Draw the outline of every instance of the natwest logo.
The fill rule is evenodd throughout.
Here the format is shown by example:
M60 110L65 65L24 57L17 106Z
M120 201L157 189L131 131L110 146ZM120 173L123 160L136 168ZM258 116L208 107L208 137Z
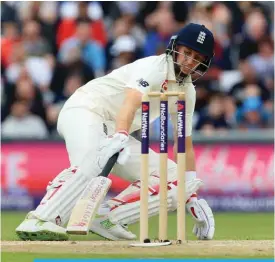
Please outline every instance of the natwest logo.
M147 138L148 128L149 123L147 122L149 122L148 119L149 121L148 116L149 118L148 112L143 112L142 115L142 121L141 134L142 138Z
M178 105L178 111L182 111L185 107L182 103L177 103Z
M142 107L141 124L141 136L142 138L146 138L147 140L148 136L149 120L149 102L144 102L142 103Z
M149 105L145 104L143 104L142 107L142 111L148 111L149 109Z

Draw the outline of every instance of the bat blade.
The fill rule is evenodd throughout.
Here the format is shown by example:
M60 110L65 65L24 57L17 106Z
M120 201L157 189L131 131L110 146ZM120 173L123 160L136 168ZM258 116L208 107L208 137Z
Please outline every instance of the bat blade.
M79 235L87 235L92 222L95 216L100 205L104 199L111 185L112 181L107 177L111 171L117 160L119 152L109 159L101 174L97 177L93 178L87 186L81 195L72 211L69 222L68 222L66 231L70 234Z

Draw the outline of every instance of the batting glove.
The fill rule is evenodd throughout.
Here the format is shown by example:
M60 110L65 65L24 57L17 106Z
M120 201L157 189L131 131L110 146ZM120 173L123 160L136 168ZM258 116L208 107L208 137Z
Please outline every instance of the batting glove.
M195 221L195 224L193 228L193 234L200 240L209 240L213 239L214 234L215 230L215 223L213 213L211 209L207 203L204 199L200 199L200 200L191 201L186 204L186 207L189 212L192 216Z
M100 168L103 168L106 164L109 159L115 154L119 152L119 156L117 160L117 163L122 165L126 163L130 155L130 149L128 145L129 137L128 133L124 131L123 131L113 134L115 135L108 136L104 139L101 142L98 149L98 164Z

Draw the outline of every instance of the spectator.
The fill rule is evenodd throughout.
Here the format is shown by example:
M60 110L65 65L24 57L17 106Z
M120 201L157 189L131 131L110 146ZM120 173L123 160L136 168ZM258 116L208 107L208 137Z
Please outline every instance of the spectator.
M106 55L106 71L110 71L112 67L112 60L114 59L114 55L112 51L111 53L111 48L114 44L115 40L121 36L126 35L130 35L130 26L128 23L124 23L126 22L124 18L119 18L112 24L111 31L108 43L107 43L105 51Z
M209 81L205 81L200 79L196 82L196 99L195 110L196 112L201 113L207 105L211 96L215 93L215 90L211 88L210 83Z
M122 66L130 63L134 61L136 57L136 43L134 38L128 35L126 35L118 37L111 49L111 51L114 57L115 57L112 61L111 70L118 68Z
M274 3L254 1L246 2L168 2L140 2L136 1L116 2L55 2L39 2L35 1L5 2L1 3L2 36L1 41L1 72L2 122L10 114L14 103L21 101L28 104L30 112L44 120L51 134L55 132L57 117L61 106L74 90L83 84L111 70L145 56L163 53L172 35L187 22L201 23L213 31L215 38L215 55L210 68L206 74L196 82L196 104L193 124L194 128L206 134L233 128L245 130L273 127L274 105L274 32ZM227 83L226 88L227 95L223 97L219 93L225 85L220 85L228 75L238 77L238 80L231 79L233 84Z
M14 45L12 61L10 65L6 68L6 75L7 81L11 84L15 84L19 78L21 74L28 74L36 86L42 91L43 97L45 102L51 102L53 96L49 88L52 78L53 71L53 67L51 57L28 57L26 51L25 47L22 42Z
M137 59L141 58L143 54L142 53L143 44L145 36L143 30L140 29L135 22L135 17L131 14L126 13L120 18L115 21L114 22L111 27L109 40L106 47L106 56L107 64L106 71L108 72L114 67L112 66L113 62L112 62L115 57L113 51L112 53L111 49L117 39L122 36L127 35L133 39L135 43L135 52L134 56L136 60Z
M40 90L35 87L33 83L29 77L27 73L22 73L20 77L17 81L15 85L9 85L7 86L8 90L5 91L6 95L6 101L2 109L2 115L3 119L10 113L11 107L14 102L18 100L27 102L29 104L29 108L32 113L36 115L37 115L44 120L46 119L44 103L43 102L43 98L41 93Z
M17 11L15 7L15 2L13 1L1 1L1 20L2 24L6 22L18 22Z
M215 33L215 40L216 44L215 49L215 56L213 60L213 64L214 64L223 70L230 70L233 68L232 61L232 42L230 32L230 26L232 22L232 15L229 8L227 8L225 4L221 3L215 3L212 14L212 19L213 29Z
M257 86L253 85L248 85L245 91L245 97L243 101L242 105L238 111L237 110L236 117L238 126L242 129L247 129L264 128L268 126L268 122L271 118L271 114L264 108L260 96L259 88Z
M56 37L56 33L58 22L58 2L50 1L43 1L45 2L41 2L38 15L41 27L41 35L43 35L45 39L47 39L50 49L55 56L57 53Z
M66 60L63 61L63 63L57 63L53 76L51 84L51 89L55 93L56 97L54 102L58 102L58 101L63 99L63 93L66 80L69 76L74 75L80 75L83 80L85 83L95 78L95 74L93 70L84 62L81 56L80 50L77 48L70 50L70 55L66 55Z
M256 73L258 79L259 79L263 82L273 80L274 78L274 45L273 41L269 38L265 38L259 41L259 52L255 54L248 57L248 62Z
M2 137L10 139L45 139L47 136L47 129L42 119L37 116L33 115L29 110L29 106L27 102L21 101L16 101L11 108L11 113L2 124Z
M237 108L234 99L230 96L225 96L223 100L224 114L226 122L230 127L235 128L237 127L236 118L236 112Z
M145 36L145 32L136 22L136 17L138 14L140 10L141 6L141 2L135 1L119 1L115 3L117 4L120 11L121 17L124 21L124 22L129 28L131 36L135 39L137 47L140 48L144 45Z
M203 2L198 2L194 3L190 9L190 15L189 13L190 20L191 22L204 24L206 27L212 30L213 30L212 21L212 13L214 4L212 2L208 1L201 1Z
M42 57L48 54L52 53L52 51L48 42L41 35L41 27L39 23L33 20L26 22L23 27L22 38L23 44L27 53L28 56L35 56Z
M147 25L145 24L147 23L146 18L151 14L158 8L159 2L155 1L150 1L146 2L139 2L141 3L140 8L140 10L136 17L137 21L137 23L141 25L143 27L141 28L149 29Z
M13 22L7 22L2 25L3 27L3 34L1 38L1 60L2 66L6 67L5 68L9 65L11 61L12 51L14 47L14 45L20 41L19 29L18 28L17 24Z
M186 1L173 1L172 6L172 11L174 15L175 20L177 23L177 31L179 31L186 23L189 17L189 3Z
M258 52L258 48L259 42L267 33L267 29L268 29L266 20L262 12L258 10L253 10L248 16L245 22L244 27L244 38L240 45L240 49L239 54L240 60L244 60L245 59L249 56Z
M208 1L204 2L196 2L190 9L190 13L189 17L191 22L203 24L213 32L214 36L215 40L217 36L215 29L218 27L213 25L212 18L213 10L214 6L214 2L211 2ZM212 82L218 80L222 69L220 68L219 61L223 61L222 60L224 56L223 50L220 44L216 40L215 45L215 50L214 48L215 55L213 59L212 64L206 75L205 75L199 80L202 82L209 88L212 89L212 83L209 83L210 80Z
M254 84L258 86L261 98L264 102L270 98L270 93L266 86L258 79L256 73L252 67L251 67L247 61L245 61L240 64L240 70L243 76L243 80L235 84L230 90L228 94L228 95L233 96L236 102L237 106L240 106L243 101L244 97L244 93L246 86L250 84Z
M74 36L76 32L77 24L77 20L89 20L89 24L90 38L99 43L104 48L107 42L107 37L104 24L102 19L103 11L99 3L97 2L62 2L60 11L61 15L61 20L58 26L56 38L57 38L57 46L60 48L64 41Z
M5 76L7 80L7 82L12 84L16 82L17 80L18 79L26 60L26 52L24 46L23 47L22 43L17 43L13 45L13 47L11 56L11 60L5 71Z
M154 30L150 31L149 32L146 37L144 47L144 56L158 55L164 53L167 46L171 37L176 31L176 23L174 19L174 17L171 11L166 9L160 9L151 14L147 19L150 26L154 28Z
M72 52L81 54L81 58L90 68L90 69L94 71L97 77L103 75L105 70L106 64L104 51L102 47L96 42L90 39L90 35L89 20L80 20L78 22L75 36L70 38L63 43L59 51L58 57L60 62L65 63L70 59Z
M201 114L197 124L196 129L208 132L212 130L216 130L214 129L222 131L227 129L230 128L229 122L228 124L225 117L225 112L223 104L223 97L220 95L214 95L210 100L206 110Z
M90 25L91 38L98 42L102 47L105 47L107 42L107 37L104 24L102 18L103 12L99 3L97 2L90 2L90 3L83 1L82 1L78 3L79 17L78 15L79 19L84 19L91 20Z
M21 1L17 3L16 8L16 9L18 13L18 17L20 21L23 24L27 22L28 21L34 20L38 20L38 16L40 7L42 2L38 1Z

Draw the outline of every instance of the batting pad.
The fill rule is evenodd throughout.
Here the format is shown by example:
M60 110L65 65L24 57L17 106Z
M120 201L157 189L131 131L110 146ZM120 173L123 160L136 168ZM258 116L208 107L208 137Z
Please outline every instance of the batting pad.
M123 204L115 208L111 211L109 215L109 219L114 223L119 224L132 224L140 220L140 206L141 202L139 200L134 202L130 203ZM156 216L159 212L160 201L159 198L159 194L157 195L153 195L149 196L148 201L148 213L149 217ZM172 184L170 190L168 190L167 199L167 205L168 211L172 211L176 210L177 206L177 186ZM190 196L200 188L202 184L202 180L198 179L194 179L190 181L186 181L186 192L185 201L190 198Z
M33 213L36 217L42 220L46 221L50 221L56 224L63 226L67 223L71 214L72 210L84 189L85 189L87 185L93 178L92 176L88 177L89 176L84 175L79 167L76 172L68 179L63 184L56 188L55 192L52 193L44 203L39 205Z

